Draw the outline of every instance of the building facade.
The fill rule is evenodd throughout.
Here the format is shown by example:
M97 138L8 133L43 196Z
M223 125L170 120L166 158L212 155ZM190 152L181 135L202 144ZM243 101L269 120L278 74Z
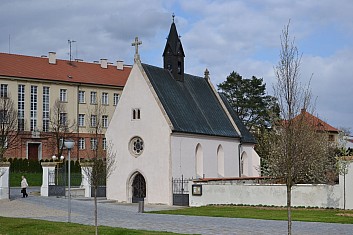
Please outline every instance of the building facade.
M108 140L112 142L117 164L107 181L107 198L117 200L121 202L136 202L142 200L148 203L154 203L173 204L173 179L192 178L222 178L248 176L259 176L260 159L254 149L256 141L236 115L222 95L218 93L212 84L206 70L204 78L184 73L184 52L173 21L163 55L164 59L164 68L141 63L136 48L135 61L120 100L106 134ZM135 45L139 45L137 39Z
M16 141L7 144L7 150L4 155L5 158L24 158L36 160L49 159L54 155L62 155L58 148L65 137L74 139L76 143L71 156L75 159L88 158L91 151L101 146L104 150L106 143L104 135L119 99L128 76L131 70L131 66L124 65L122 61L117 61L115 65L102 58L99 62L90 63L79 60L71 61L57 59L55 52L49 52L49 56L37 57L0 53L0 73L1 99L11 99L18 116L16 137ZM98 136L93 134L99 126ZM58 132L61 136L58 144Z

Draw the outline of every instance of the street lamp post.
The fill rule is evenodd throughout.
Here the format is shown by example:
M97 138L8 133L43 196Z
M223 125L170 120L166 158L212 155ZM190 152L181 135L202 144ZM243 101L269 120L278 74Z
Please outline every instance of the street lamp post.
M70 139L66 139L64 142L65 147L68 149L68 221L70 224L71 220L71 167L70 152L74 145L74 141Z

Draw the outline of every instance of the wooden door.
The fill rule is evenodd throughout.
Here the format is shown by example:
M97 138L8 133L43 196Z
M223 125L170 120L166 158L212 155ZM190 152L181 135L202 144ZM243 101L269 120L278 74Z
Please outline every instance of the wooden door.
M39 143L29 143L28 146L28 160L39 160L38 156L39 148Z

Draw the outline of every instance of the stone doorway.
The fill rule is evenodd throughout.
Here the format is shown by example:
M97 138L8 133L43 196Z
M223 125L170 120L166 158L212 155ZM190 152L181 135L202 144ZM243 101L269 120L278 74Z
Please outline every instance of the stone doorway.
M140 201L144 201L144 199L146 196L146 182L142 174L138 173L137 173L134 178L131 187L132 185L132 203L136 203Z

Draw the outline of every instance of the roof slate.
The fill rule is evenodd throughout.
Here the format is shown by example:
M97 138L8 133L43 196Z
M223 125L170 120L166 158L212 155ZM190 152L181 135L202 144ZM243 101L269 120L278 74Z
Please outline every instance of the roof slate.
M209 135L215 136L234 137L239 138L240 136L234 128L214 93L212 89L204 78L185 74L185 79L183 83L174 79L169 71L161 68L145 64L142 64L143 68L147 75L163 106L172 123L174 132L178 132Z
M56 64L49 64L49 59L47 58L19 55L14 54L0 53L0 76L38 79L43 80L68 82L101 85L115 86L124 87L131 70L131 67L126 67L122 70L118 70L116 66L110 65L105 69L101 68L100 64L83 62L73 62L69 63L69 61L56 59Z

